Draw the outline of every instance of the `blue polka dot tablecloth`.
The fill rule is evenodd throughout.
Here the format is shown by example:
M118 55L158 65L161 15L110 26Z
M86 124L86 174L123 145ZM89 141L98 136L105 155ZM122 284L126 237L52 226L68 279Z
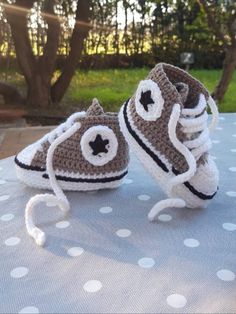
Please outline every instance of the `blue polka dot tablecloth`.
M93 192L73 192L67 193L71 206L71 211L67 217L63 217L61 212L50 203L36 208L35 215L36 223L48 234L45 248L38 247L26 233L24 222L24 207L29 198L40 191L27 187L16 179L12 157L0 162L0 313L236 313L236 132L236 114L225 114L220 116L220 123L213 136L213 146L212 153L220 169L221 180L218 194L207 209L166 209L153 224L147 220L148 212L155 203L165 197L150 175L146 173L136 158L132 154L129 173L122 186L116 190Z

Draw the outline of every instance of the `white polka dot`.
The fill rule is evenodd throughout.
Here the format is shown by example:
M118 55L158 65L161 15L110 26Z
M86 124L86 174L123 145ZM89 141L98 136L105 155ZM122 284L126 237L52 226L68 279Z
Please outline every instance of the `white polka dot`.
M4 201L10 198L10 195L1 195L0 197L0 201Z
M107 207L109 206L105 207L101 207L99 210L100 213L105 214L111 213L113 211L112 207Z
M212 140L213 145L214 144L217 144L221 142L218 140Z
M234 122L234 125L236 125L236 122Z
M68 248L67 254L72 257L76 257L81 255L84 251L84 249L80 247L73 247L69 249Z
M234 153L236 153L236 149L231 149L230 151Z
M24 308L19 311L19 314L32 314L30 313L34 314L38 314L39 313L39 309L36 307L32 306L28 306Z
M221 117L220 115L219 120L225 120L225 117Z
M143 268L150 268L154 266L155 264L155 260L152 258L146 257L144 257L138 260L138 262L139 266Z
M70 222L68 221L61 221L57 223L56 222L56 227L60 229L62 229L66 228L70 226Z
M138 196L138 199L142 201L146 201L150 199L150 196L145 194L142 194Z
M231 167L228 169L232 172L236 172L236 167Z
M163 222L167 222L171 220L172 220L172 216L167 214L162 214L158 216L158 220Z
M235 231L236 229L236 224L230 223L223 223L222 226L225 230L230 231Z
M227 195L230 197L236 197L236 191L227 191L226 194Z
M134 181L132 179L126 178L123 180L123 184L130 184Z
M216 130L222 130L224 128L220 127L216 127Z
M99 291L102 287L102 283L100 281L96 280L91 280L87 282L86 282L83 287L83 288L86 292L93 293Z
M235 279L235 275L234 272L230 271L232 270L224 269L220 269L222 270L217 271L217 277L222 280L225 281L232 281Z
M0 179L0 185L2 185L6 183L6 181L2 179Z
M211 155L211 157L214 161L215 160L218 158L215 156Z
M58 206L53 202L48 202L45 204L49 207L53 207Z
M16 267L18 268L14 268L11 272L11 274L10 272L11 277L16 278L21 278L27 275L29 271L28 268L24 267Z
M116 235L119 237L124 238L129 237L131 235L131 231L128 229L120 229L116 231Z
M21 239L20 241L20 238L16 237L11 237L5 240L5 245L8 246L14 246L20 243Z
M2 167L0 167L0 171L2 171Z
M3 215L0 217L1 221L5 221L6 222L11 220L15 217L14 216L13 214L7 214Z
M169 305L174 308L182 308L186 305L187 301L185 297L183 295L177 294L172 294L167 297L167 301L168 305Z
M231 135L234 137L236 137L236 134Z
M200 244L198 240L191 238L186 239L184 241L184 245L187 247L192 247L190 248L198 247Z

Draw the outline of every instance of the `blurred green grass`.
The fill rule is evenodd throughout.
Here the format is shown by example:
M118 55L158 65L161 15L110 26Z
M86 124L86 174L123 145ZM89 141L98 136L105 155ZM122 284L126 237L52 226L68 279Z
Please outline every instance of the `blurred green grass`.
M71 103L78 104L78 107L87 107L91 102L92 98L97 97L106 110L110 110L117 111L124 101L133 94L140 80L145 78L150 70L147 68L142 68L140 69L122 69L100 70L99 71L93 70L87 72L77 71L72 81L64 100L67 103ZM191 70L190 73L204 84L211 93L213 91L219 79L221 72L220 70ZM219 104L219 108L220 112L236 112L236 71L235 73L223 102Z
M85 109L90 105L93 98L96 97L107 111L118 111L123 102L133 94L140 80L144 79L147 75L150 69L146 68L136 68L134 69L114 69L104 70L76 71L69 88L60 106L54 109L63 110L78 110ZM219 79L222 70L201 70L191 70L190 73L204 84L211 93L213 91ZM235 72L229 88L226 94L223 102L219 104L219 112L236 112L236 70ZM8 74L8 83L12 83L25 92L25 86L23 76L14 71L10 71ZM0 71L0 80L4 80L6 74Z

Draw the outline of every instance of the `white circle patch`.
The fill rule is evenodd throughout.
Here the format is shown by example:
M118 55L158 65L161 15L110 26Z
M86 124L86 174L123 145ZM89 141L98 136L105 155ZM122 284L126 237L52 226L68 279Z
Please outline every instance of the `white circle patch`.
M155 264L155 260L152 258L146 257L142 257L144 258L140 258L138 261L138 265L143 268L152 268Z
M187 247L194 248L199 246L200 244L198 240L192 238L188 238L184 240L184 245Z
M72 248L68 249L67 254L72 257L76 257L81 255L84 251L84 249L80 247L70 247Z
M14 216L13 214L4 214L6 215L2 215L0 218L0 220L6 222L11 220L15 217Z
M157 83L156 83L150 79L146 80L144 80L140 82L136 93L135 99L135 103L136 111L144 120L149 121L155 121L161 116L164 104L164 99L163 99L161 91Z
M84 133L81 139L81 143L80 143L83 156L88 162L95 166L102 166L106 164L110 161L116 156L118 148L118 143L117 138L113 130L106 126L101 125L97 125L90 128Z
M5 240L5 245L8 246L14 246L20 243L21 239L20 241L20 238L16 237L11 237Z
M232 223L223 223L222 227L226 230L229 231L235 231L236 229L236 224Z
M28 268L24 267L16 267L18 268L14 268L11 272L10 274L12 278L21 278L27 275L29 271Z
M167 297L167 301L168 305L169 305L174 308L182 308L186 305L187 301L185 297L183 295L177 294L172 294Z
M119 237L124 238L129 237L131 235L131 231L128 229L120 229L116 231L116 235Z
M217 277L223 281L231 281L235 280L235 276L234 272L230 271L232 270L224 269L220 269L222 270L217 271Z
M102 287L102 283L100 281L96 280L91 280L87 282L86 282L83 287L83 288L86 292L93 293L99 291Z
M39 313L39 309L36 307L32 306L28 306L19 311L19 314L37 314Z
M163 222L167 222L171 220L172 220L172 216L167 214L162 214L158 216L158 220Z

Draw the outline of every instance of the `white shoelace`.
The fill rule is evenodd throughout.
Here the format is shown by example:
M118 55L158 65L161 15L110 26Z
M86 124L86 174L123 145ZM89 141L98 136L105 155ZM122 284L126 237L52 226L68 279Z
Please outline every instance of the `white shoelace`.
M46 193L44 194L38 194L31 198L28 202L26 206L25 213L25 222L27 231L30 236L34 238L35 241L38 245L43 246L46 240L45 233L35 225L32 215L34 207L38 204L42 202L48 202L56 204L65 214L69 211L70 207L68 200L59 184L58 184L53 166L53 155L58 145L59 145L75 133L79 129L81 125L79 122L75 122L79 117L83 117L85 114L84 112L80 112L71 115L66 122L60 125L50 133L45 135L42 139L43 142L47 140L51 143L47 153L46 162L46 170L48 174L50 183L51 186L55 195Z
M168 129L169 137L173 145L185 158L188 165L188 169L187 171L172 178L168 183L168 194L171 195L173 187L189 180L195 173L197 169L197 160L206 152L211 148L211 141L209 135L209 131L214 130L218 122L218 109L211 95L207 101L212 113L212 123L208 128L207 123L208 115L206 111L201 115L206 106L206 102L205 97L201 94L198 106L194 109L181 109L180 104L175 104L172 111L168 125ZM149 220L152 221L158 216L160 212L166 208L171 207L181 208L186 206L186 202L180 198L168 198L168 199L160 201L154 205L148 215ZM177 123L180 123L182 127L182 132L186 134L189 139L183 143L179 141L176 135L176 131ZM194 134L194 140L192 138ZM199 117L195 116L199 115Z

